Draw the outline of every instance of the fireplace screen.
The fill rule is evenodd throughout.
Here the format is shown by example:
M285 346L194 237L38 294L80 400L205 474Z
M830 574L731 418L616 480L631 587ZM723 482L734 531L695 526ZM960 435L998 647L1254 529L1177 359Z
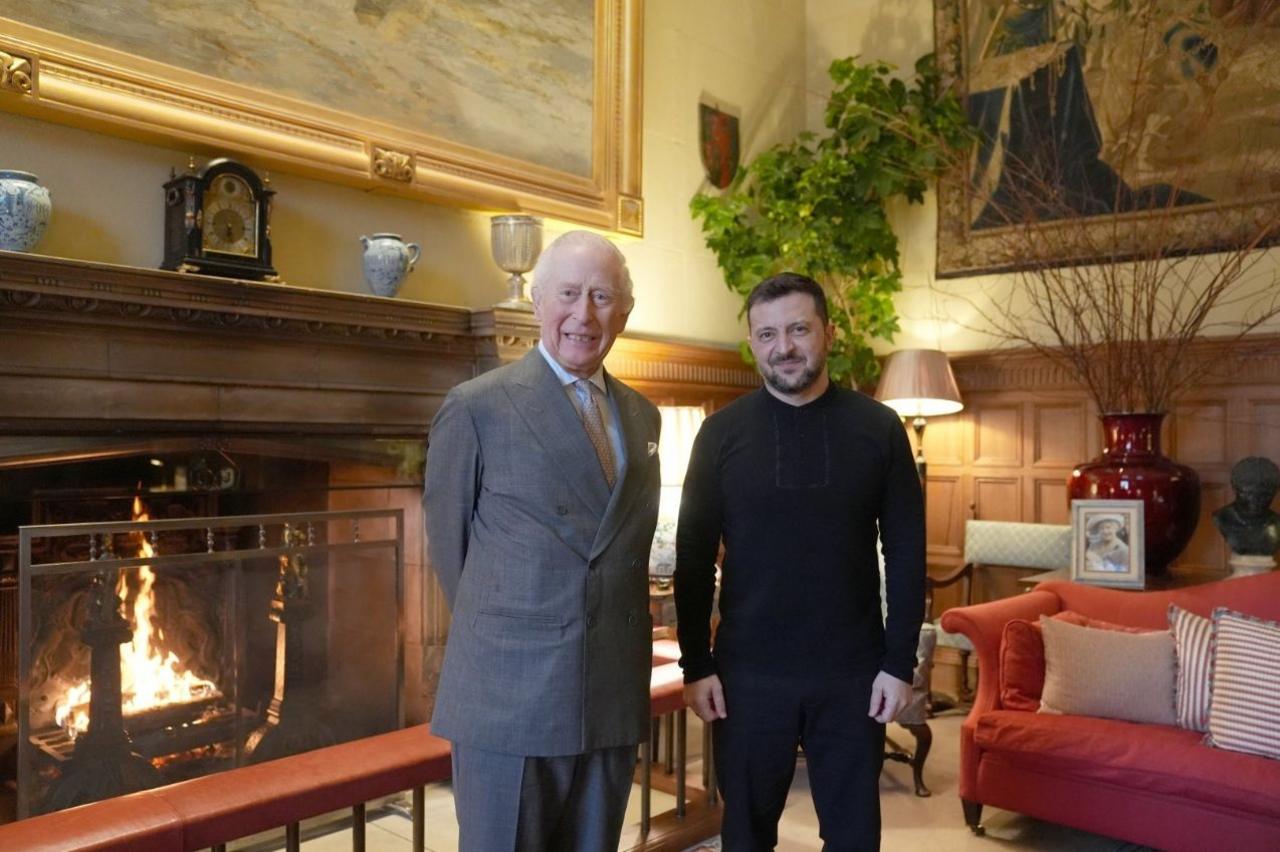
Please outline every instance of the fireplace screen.
M19 528L17 816L21 818L395 729L403 725L403 650L404 514L397 508L150 520L142 500L135 498L129 521L24 526Z

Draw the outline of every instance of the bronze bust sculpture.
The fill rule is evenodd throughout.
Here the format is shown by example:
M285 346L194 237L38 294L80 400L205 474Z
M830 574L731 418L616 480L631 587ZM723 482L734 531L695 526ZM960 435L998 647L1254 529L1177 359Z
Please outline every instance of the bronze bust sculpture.
M1280 515L1271 510L1270 506L1280 486L1280 469L1268 458L1254 456L1243 459L1232 468L1231 483L1236 496L1234 501L1213 513L1213 520L1234 554L1271 557L1280 547Z

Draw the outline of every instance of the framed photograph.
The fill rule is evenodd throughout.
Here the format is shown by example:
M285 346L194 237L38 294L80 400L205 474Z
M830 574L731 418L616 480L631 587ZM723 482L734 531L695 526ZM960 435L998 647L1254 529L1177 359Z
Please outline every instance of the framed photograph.
M1144 508L1141 500L1100 500L1073 500L1071 504L1072 534L1072 560L1070 577L1072 581L1090 584L1143 589L1145 583L1144 542Z
M539 0L527 3L477 3L466 0L224 0L220 3L174 3L169 0L102 0L95 2L0 0L0 109L164 145L205 156L236 154L258 165L392 193L486 209L527 211L634 234L641 234L641 49L643 0Z
M1248 2L1104 3L1077 0L933 0L939 69L959 94L980 138L968 161L939 185L937 275L951 277L1122 258L1129 233L1119 222L1158 229L1170 254L1205 252L1257 238L1259 225L1280 213L1280 65L1275 16ZM1276 242L1276 230L1262 241Z

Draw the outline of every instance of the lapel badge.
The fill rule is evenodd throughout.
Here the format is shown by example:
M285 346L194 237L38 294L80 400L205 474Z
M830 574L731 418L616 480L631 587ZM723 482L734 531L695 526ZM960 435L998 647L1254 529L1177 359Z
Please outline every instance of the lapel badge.
M658 449L658 442L649 441L647 444L647 455L651 457L657 453Z

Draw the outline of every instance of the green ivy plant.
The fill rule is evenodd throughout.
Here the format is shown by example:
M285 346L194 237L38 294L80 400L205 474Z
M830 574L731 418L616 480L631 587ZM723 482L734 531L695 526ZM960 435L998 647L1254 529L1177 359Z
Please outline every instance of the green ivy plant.
M825 135L801 133L795 141L774 145L740 170L724 194L699 193L690 201L691 213L700 222L707 246L715 253L728 287L744 298L761 279L785 270L802 273L820 281L827 293L829 310L836 332L828 363L832 380L854 386L874 381L880 370L869 343L873 337L891 341L899 326L892 298L901 288L898 241L888 222L885 203L898 196L920 203L929 185L966 149L974 136L959 101L943 88L932 53L917 60L914 80L909 83L891 76L895 66L882 62L861 63L855 58L836 59L828 69L834 85L825 113Z

